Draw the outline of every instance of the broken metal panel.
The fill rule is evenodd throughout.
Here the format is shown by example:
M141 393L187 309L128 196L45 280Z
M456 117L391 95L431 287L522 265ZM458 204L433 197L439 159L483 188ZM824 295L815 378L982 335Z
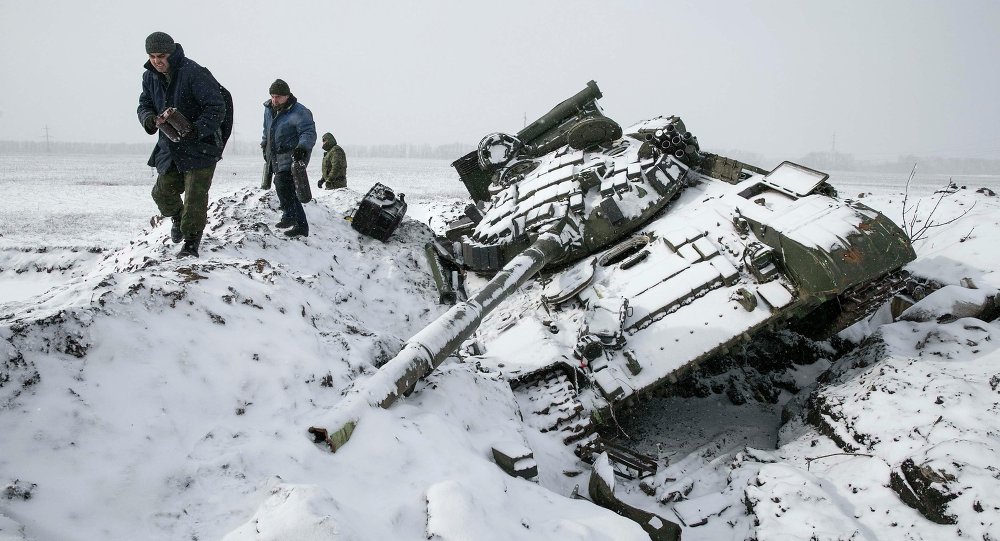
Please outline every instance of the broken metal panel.
M764 182L783 190L795 196L802 197L814 192L817 187L828 179L829 175L789 161L784 161L763 178Z
M615 481L608 453L602 453L594 462L594 470L591 474L588 486L588 492L593 502L632 520L641 526L649 536L652 541L681 541L681 529L677 524L662 517L644 510L633 507L623 502L615 496Z
M602 453L606 453L608 459L616 466L614 470L615 474L630 479L642 479L656 474L659 466L656 460L649 456L615 443L605 438L599 436L578 449L577 454L583 461L592 464L599 458Z

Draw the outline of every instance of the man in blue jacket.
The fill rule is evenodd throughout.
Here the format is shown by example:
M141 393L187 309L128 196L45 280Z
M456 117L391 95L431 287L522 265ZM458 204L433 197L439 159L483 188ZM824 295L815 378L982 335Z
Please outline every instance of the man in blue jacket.
M289 228L284 233L288 237L308 236L309 228L305 213L301 203L297 198L291 170L293 161L304 161L307 165L317 138L314 120L311 111L299 102L291 92L288 84L280 79L276 79L269 88L270 99L264 102L263 134L261 143L264 159L269 163L274 174L273 182L277 193L282 214L281 220L275 226L279 228Z
M151 195L161 214L172 219L171 238L174 243L185 241L177 257L198 257L198 250L207 219L208 195L217 162L221 159L224 144L221 127L226 115L226 105L220 85L209 70L185 56L182 46L164 32L154 32L146 38L145 46L149 59L145 66L137 112L139 121L149 135L161 131L147 165L157 168L158 176ZM173 107L192 127L180 134L165 123L162 113Z

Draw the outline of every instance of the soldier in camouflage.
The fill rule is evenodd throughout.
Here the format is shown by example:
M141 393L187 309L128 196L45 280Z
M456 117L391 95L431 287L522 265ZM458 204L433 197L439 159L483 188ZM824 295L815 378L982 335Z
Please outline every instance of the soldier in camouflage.
M324 153L322 164L322 176L318 184L320 188L330 189L343 188L347 187L346 175L347 165L346 155L342 147L339 146L335 138L331 133L327 132L322 137L322 146Z

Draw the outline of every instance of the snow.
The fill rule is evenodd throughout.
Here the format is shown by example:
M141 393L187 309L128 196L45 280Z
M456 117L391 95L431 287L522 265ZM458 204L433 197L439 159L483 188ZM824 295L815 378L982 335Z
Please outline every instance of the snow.
M648 539L637 523L571 495L575 486L585 487L590 469L566 447L525 420L506 375L530 370L530 360L558 358L573 348L572 328L530 299L543 289L531 280L487 317L477 338L503 366L452 357L387 410L349 402L367 387L387 390L389 375L376 371L448 307L439 306L422 247L442 225L440 217L464 207L445 164L414 164L406 186L392 182L403 165L370 163L350 190L323 191L306 207L312 230L307 239L288 240L271 229L278 216L275 196L255 188L255 162L227 157L216 185L201 259L177 261L166 223L147 225L154 210L144 167L105 157L45 158L40 169L28 169L26 159L4 156L1 183L16 198L75 171L108 189L57 189L23 229L11 225L29 218L9 202L0 204L0 509L0 540L167 539ZM1000 529L998 415L1000 325L974 317L999 289L1000 201L969 189L944 200L937 218L948 219L975 205L972 212L917 243L911 274L943 286L906 310L912 317L893 322L885 309L841 335L861 346L846 356L792 369L790 377L813 388L775 404L733 405L720 396L662 399L620 425L662 466L651 478L628 480L598 470L624 502L682 524L684 539L986 539ZM764 317L765 306L747 312L724 286L705 294L705 310L683 321L664 316L632 343L641 361L656 351L707 350L715 338L711 326L725 310L727 324L748 329ZM374 180L407 193L408 216L386 244L360 235L344 220ZM908 463L938 480L930 486L949 498L941 510L954 524L935 523L903 501L894 486L914 487ZM313 442L306 429L346 415L358 421L350 441L335 453ZM526 445L540 472L535 481L507 476L493 461L493 447L521 456ZM902 201L898 184L864 200L897 221ZM791 300L776 291L757 292L778 304ZM72 214L87 195L96 202L87 212ZM485 282L470 276L470 294ZM698 328L698 341L681 340Z

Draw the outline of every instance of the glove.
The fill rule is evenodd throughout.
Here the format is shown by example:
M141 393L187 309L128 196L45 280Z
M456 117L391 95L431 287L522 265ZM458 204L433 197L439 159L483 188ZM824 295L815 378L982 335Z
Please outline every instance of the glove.
M149 115L143 120L142 124L147 133L151 134L155 133L157 128L155 121L155 115Z
M324 183L324 181L322 178L318 181L317 186L317 187L322 188Z
M292 156L294 161L304 161L306 157L307 153L305 148L300 147L296 147L292 152Z

